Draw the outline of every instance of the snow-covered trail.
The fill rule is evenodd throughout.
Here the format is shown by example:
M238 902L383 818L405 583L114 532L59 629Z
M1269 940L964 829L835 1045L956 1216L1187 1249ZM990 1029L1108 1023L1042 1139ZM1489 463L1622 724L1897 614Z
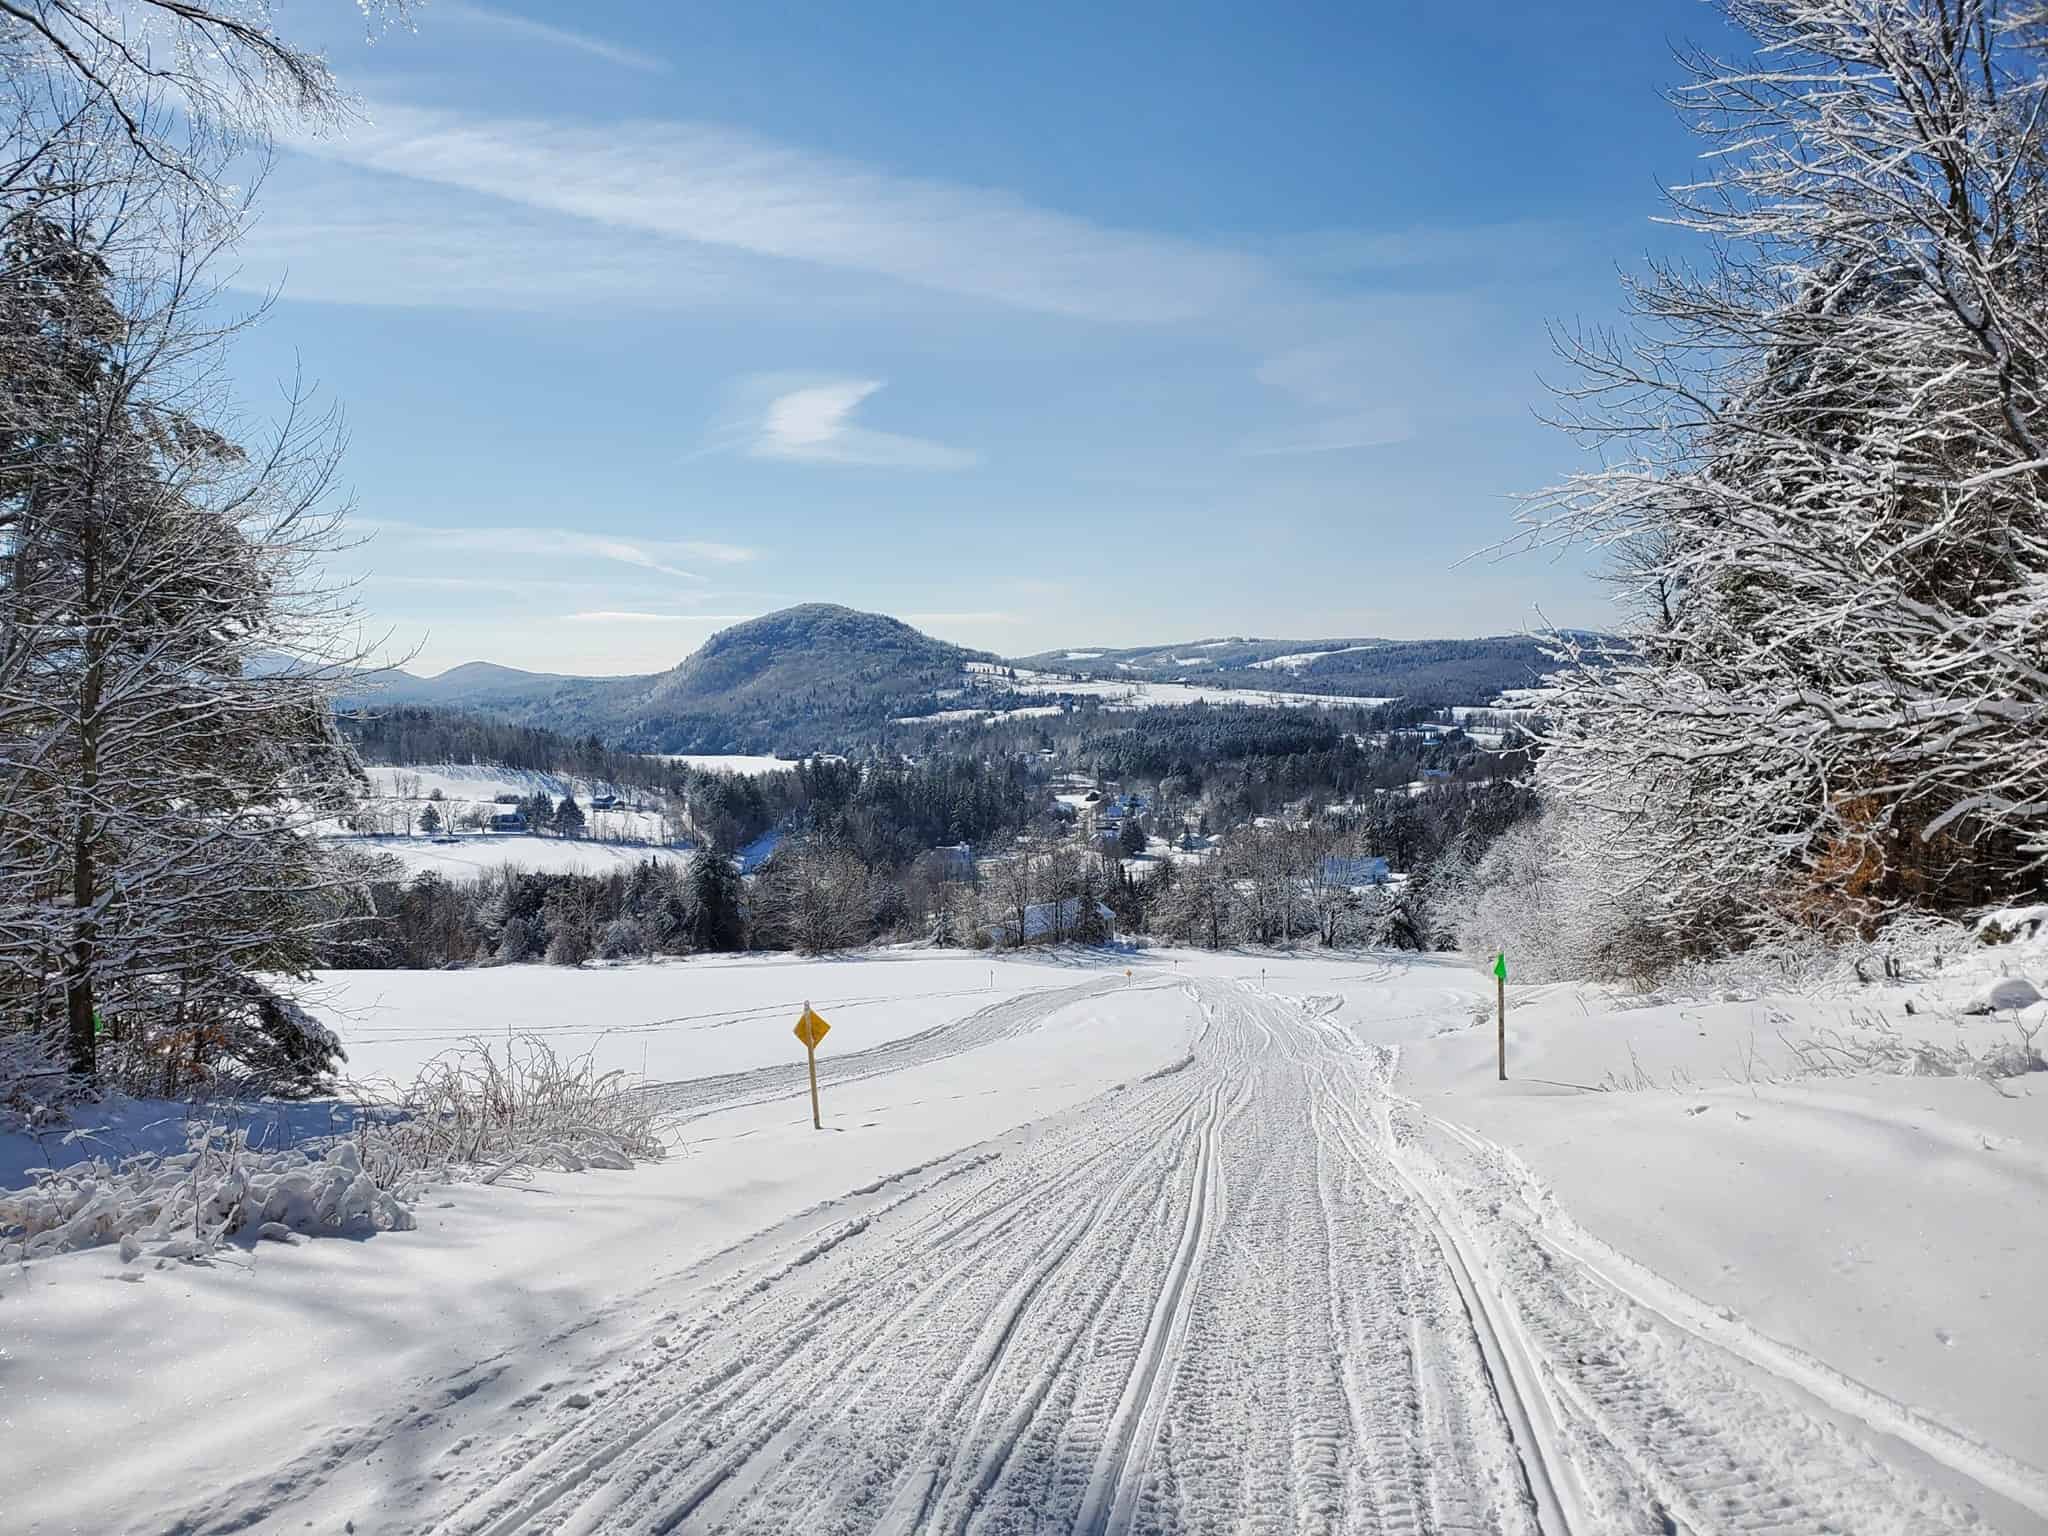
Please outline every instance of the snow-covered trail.
M1549 1242L1506 1182L1494 1193L1432 1152L1424 1118L1397 1092L1393 1054L1337 1026L1315 1002L1281 998L1239 981L1169 980L1201 1022L1187 1060L1074 1109L862 1188L642 1290L628 1321L550 1336L411 1399L353 1449L388 1462L398 1529L458 1533L1209 1531L1392 1532L1955 1532L1972 1518L1952 1497L1957 1473L1649 1306ZM1026 1029L1121 978L1007 1003L834 1066L859 1076ZM778 1084L746 1074L675 1090L696 1111L747 1101ZM232 1494L180 1528L222 1529L251 1506ZM265 1511L292 1525L290 1496Z

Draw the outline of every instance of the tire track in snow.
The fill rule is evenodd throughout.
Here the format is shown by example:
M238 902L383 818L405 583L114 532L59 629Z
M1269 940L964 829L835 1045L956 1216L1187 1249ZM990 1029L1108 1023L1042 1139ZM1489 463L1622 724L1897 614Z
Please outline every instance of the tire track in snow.
M1164 1400L1160 1378L1169 1371L1186 1331L1188 1306L1195 1292L1191 1283L1200 1268L1205 1232L1212 1218L1216 1129L1223 1084L1210 1089L1207 1110L1197 1136L1194 1185L1167 1285L1160 1293L1134 1370L1114 1416L1074 1528L1085 1536L1120 1536L1129 1529Z
M1416 1111L1393 1091L1393 1059L1335 1023L1326 999L1294 1002L1239 983L1179 980L1203 1020L1188 1062L981 1146L852 1192L638 1292L650 1320L579 1377L589 1389L581 1412L501 1408L483 1451L417 1492L410 1529L444 1536L826 1531L1002 1536L1026 1532L1280 1531L1349 1536L1548 1536L1560 1532L1848 1531L1913 1536L1959 1529L1967 1513L1882 1457L1883 1445L1841 1433L1712 1344L1651 1315L1609 1277L1561 1252L1534 1217L1433 1163L1415 1137ZM842 1078L895 1070L1037 1027L1123 978L1003 1001L938 1030L839 1059ZM788 1091L787 1071L685 1084L675 1101L686 1113Z
M1548 1190L1512 1151L1449 1121L1430 1115L1429 1119L1522 1193L1532 1235L1562 1261L1579 1266L1601 1284L1712 1347L1731 1353L1784 1382L1788 1387L1868 1424L1873 1430L1905 1440L1937 1462L2039 1516L2048 1517L2048 1473L2018 1461L1858 1381L1728 1315L1588 1233L1556 1205Z

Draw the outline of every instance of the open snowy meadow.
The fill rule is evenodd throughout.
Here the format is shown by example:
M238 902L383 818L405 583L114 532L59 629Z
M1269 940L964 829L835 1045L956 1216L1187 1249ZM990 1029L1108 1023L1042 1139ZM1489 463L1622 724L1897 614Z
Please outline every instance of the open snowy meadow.
M755 1530L1313 1530L2026 1532L2048 1530L2048 1319L2034 1284L2048 1262L2048 1099L2030 1078L1811 1072L1796 1047L1813 1038L1982 1053L2040 1020L2043 1008L1973 1018L1956 1009L2005 966L2041 966L2039 945L2004 949L1939 983L1690 1002L1555 986L1513 993L1508 1083L1496 1081L1492 979L1446 957L1091 951L1012 960L908 950L810 962L767 956L608 968L332 973L310 995L347 1039L356 1075L405 1078L467 1035L530 1034L624 1072L660 1105L671 1154L652 1164L433 1185L415 1201L416 1230L229 1249L209 1263L125 1268L111 1245L10 1266L0 1275L0 1431L9 1453L0 1529L17 1532L295 1529L445 1532ZM808 1000L832 1026L818 1056L824 1130L813 1130L795 1018Z

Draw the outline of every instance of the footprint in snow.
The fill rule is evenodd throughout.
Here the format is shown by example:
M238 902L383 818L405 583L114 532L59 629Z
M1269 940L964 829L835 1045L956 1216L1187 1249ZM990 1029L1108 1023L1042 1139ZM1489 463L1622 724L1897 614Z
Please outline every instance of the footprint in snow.
M1711 1106L1706 1104L1687 1107L1684 1112L1688 1117L1694 1117L1707 1113Z

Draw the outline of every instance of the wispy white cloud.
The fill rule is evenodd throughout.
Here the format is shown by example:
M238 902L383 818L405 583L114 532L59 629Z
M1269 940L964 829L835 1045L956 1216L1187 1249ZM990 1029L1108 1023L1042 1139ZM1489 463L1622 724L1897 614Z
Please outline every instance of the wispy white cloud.
M656 624L700 624L723 625L744 622L752 616L712 615L688 614L626 610L589 610L562 615L564 621L578 623Z
M1406 326L1391 326L1368 309L1354 316L1359 331L1340 339L1297 348L1266 358L1256 370L1257 381L1294 399L1308 419L1251 433L1240 444L1241 451L1253 457L1316 454L1391 445L1417 436L1416 418L1407 404L1386 400L1415 375L1403 350L1411 344Z
M305 153L665 239L868 274L1033 311L1130 324L1169 323L1211 315L1244 299L1271 279L1263 263L1233 250L1104 226L991 190L893 174L708 124L658 121L582 125L561 121L490 118L386 103L372 105L371 120L345 136L298 139Z
M502 32L554 47L581 53L630 69L650 73L667 73L671 65L658 57L581 32L461 0L434 5L431 18L448 17L461 22Z
M386 307L536 310L627 305L642 309L671 310L759 301L774 291L764 264L744 253L627 230L607 229L514 202L387 173L300 160L268 184L257 217L236 249L237 268L230 281L244 292L279 292L286 300Z
M583 589L591 583L548 579L402 574L379 574L375 579L383 585L453 592L486 592L520 596Z
M709 578L672 563L681 559L725 565L753 560L758 552L745 547L716 541L680 540L648 540L624 536L527 527L442 527L397 520L358 519L354 526L400 543L431 549L541 557L576 557L620 564L687 581L704 582Z
M714 446L721 442L738 446L749 457L797 462L923 470L945 470L969 467L978 462L975 454L926 439L864 427L853 420L855 409L884 386L881 380L850 378L817 379L800 382L788 375L760 375L740 382L736 412L714 433Z

